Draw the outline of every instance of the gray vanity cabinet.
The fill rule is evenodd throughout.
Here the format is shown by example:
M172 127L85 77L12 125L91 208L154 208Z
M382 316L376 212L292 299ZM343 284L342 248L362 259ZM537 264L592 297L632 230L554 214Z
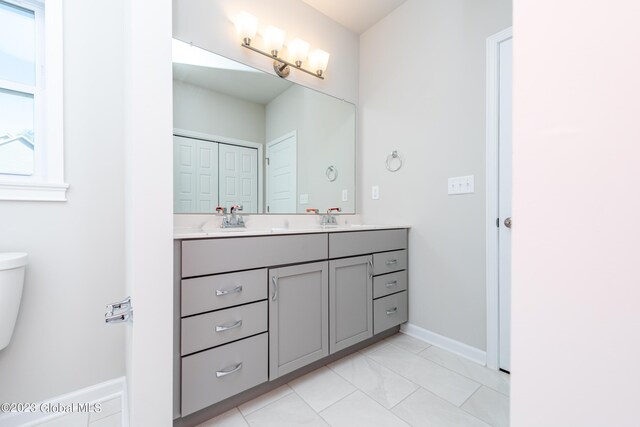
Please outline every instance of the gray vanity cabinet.
M329 264L329 314L330 336L329 349L332 354L373 336L372 297L373 269L373 257L369 255L335 260L331 260Z
M328 262L324 261L279 268L269 269L270 292L269 297L269 375L272 380L329 355L328 312Z

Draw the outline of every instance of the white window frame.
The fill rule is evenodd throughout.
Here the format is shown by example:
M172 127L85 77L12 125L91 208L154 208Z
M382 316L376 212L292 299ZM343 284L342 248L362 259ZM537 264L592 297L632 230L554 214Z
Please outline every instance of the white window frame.
M16 91L34 94L35 112L34 116L35 152L35 168L33 176L25 176L0 174L0 200L45 201L66 201L66 191L69 185L64 182L63 115L63 53L62 0L33 0L2 0L5 2L34 12L36 24L36 82L35 91L26 89L24 85L11 83ZM8 83L3 81L2 86L11 89Z

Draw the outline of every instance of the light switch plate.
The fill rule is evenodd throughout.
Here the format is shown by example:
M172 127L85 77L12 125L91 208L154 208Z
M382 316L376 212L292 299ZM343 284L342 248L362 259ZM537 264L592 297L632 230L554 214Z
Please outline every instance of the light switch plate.
M448 194L451 195L467 194L474 193L474 175L469 176L455 177L448 179Z
M342 192L342 200L343 202L347 202L348 200L348 191L347 189L343 189Z
M375 185L377 186L372 186L371 191L371 196L373 200L377 200L380 198L379 187L379 186Z
M300 194L299 199L299 204L303 205L304 204L308 204L309 202L309 198L308 194Z

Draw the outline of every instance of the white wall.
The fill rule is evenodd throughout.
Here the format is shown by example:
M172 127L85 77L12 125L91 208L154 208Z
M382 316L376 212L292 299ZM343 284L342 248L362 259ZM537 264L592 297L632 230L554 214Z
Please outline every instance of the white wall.
M361 36L360 93L360 148L359 152L361 212L366 222L410 224L410 323L480 349L486 348L485 246L485 43L488 36L511 25L511 0L409 0ZM475 195L447 196L447 177L475 175ZM385 170L385 159L392 150L398 150L405 162L400 172L392 173ZM380 185L380 200L370 200L371 185Z
M296 131L297 141L297 213L304 213L307 208L317 208L324 212L331 207L340 207L344 213L355 213L355 109L352 105L295 84L266 105L266 141L270 142L292 131ZM337 180L330 182L326 177L326 169L333 164L338 172ZM308 194L309 204L299 204L300 194ZM342 201L342 189L347 189L348 198L347 202Z
M173 79L173 92L174 102L173 111L174 127L176 128L260 143L265 143L265 105L259 104L233 97Z
M513 233L512 356L511 423L515 426L602 426L633 427L640 425L638 384L640 380L640 274L639 264L640 218L639 176L640 142L640 64L638 56L640 9L639 2L599 2L539 0L535 2L514 0L514 226Z
M240 0L173 0L173 37L229 58L274 74L271 60L241 47L241 43L237 35L232 21L239 11L244 10L256 16L259 21L259 32L269 25L275 25L287 32L287 41L297 37L304 39L311 44L312 48L321 48L331 54L325 80L321 80L303 73L292 70L289 80L311 87L355 103L358 96L358 37L343 27L299 0L278 0L262 1ZM258 45L263 41L259 38L254 42Z
M0 351L0 402L32 402L89 386L124 374L124 327L104 325L104 304L124 298L124 182L123 105L124 101L123 48L123 2L104 0L98 1L64 0L64 109L65 177L70 186L67 202L0 202L0 251L22 251L30 253L21 308L10 347Z

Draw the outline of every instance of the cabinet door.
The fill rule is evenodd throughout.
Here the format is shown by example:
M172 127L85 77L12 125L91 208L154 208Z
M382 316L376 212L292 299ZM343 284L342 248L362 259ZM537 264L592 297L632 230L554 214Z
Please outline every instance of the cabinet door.
M372 283L373 277L372 256L362 256L330 261L329 293L330 321L330 353L334 353L373 336L372 295Z
M270 289L269 306L270 380L272 380L322 358L329 354L328 332L328 262L325 261L269 270Z

